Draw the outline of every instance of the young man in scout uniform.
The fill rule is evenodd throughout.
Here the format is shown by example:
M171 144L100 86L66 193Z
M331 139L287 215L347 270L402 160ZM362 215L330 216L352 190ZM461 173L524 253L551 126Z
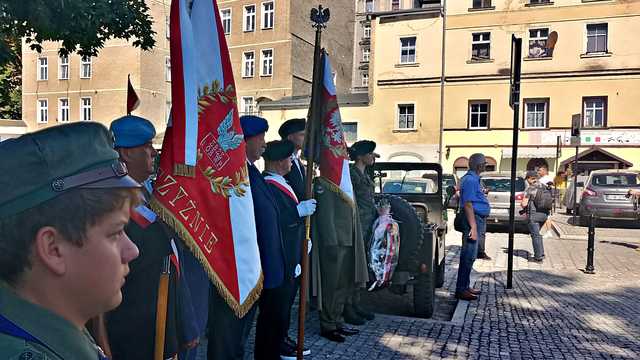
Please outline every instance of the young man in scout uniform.
M266 315L259 318L259 326L262 326L260 319L266 322L265 326L274 329L268 333L270 338L264 339L266 344L279 345L278 349L272 349L271 351L279 350L280 359L296 359L296 352L295 341L292 345L287 340L292 307L297 289L296 282L301 273L301 261L302 241L304 241L304 219L315 212L316 200L312 199L303 201L298 198L293 189L284 177L293 169L291 155L294 150L294 144L287 140L269 142L263 155L265 162L264 178L273 195L280 214L280 226L285 253L285 279L281 286L272 290L263 291L260 301L260 313ZM256 351L258 351L258 342L256 342ZM308 349L307 355L311 353Z
M108 130L99 123L83 122L53 127L0 143L0 191L0 359L95 360L106 358L85 328L86 321L118 306L122 300L121 288L129 271L128 263L138 256L138 249L123 231L130 217L130 208L138 203L140 184L127 175L126 166L120 163Z

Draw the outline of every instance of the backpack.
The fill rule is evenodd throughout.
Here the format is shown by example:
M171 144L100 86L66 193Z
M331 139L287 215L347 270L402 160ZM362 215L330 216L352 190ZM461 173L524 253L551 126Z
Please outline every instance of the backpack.
M553 200L553 195L550 188L545 185L541 185L537 190L534 199L533 199L535 207L538 212L544 212L546 213L552 210L553 206L554 198Z

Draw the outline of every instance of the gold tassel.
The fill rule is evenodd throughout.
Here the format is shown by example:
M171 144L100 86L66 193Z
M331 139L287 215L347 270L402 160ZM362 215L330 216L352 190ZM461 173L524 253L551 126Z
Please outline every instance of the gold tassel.
M174 164L174 175L179 176L194 178L195 178L195 166L191 166L183 164Z

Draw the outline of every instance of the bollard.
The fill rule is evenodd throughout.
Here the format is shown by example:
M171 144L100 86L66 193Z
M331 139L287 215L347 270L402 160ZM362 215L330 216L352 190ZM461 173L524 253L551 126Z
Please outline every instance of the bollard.
M588 274L595 274L594 264L594 258L595 236L595 215L591 214L589 223L588 232L588 239L587 258L587 262L584 273Z

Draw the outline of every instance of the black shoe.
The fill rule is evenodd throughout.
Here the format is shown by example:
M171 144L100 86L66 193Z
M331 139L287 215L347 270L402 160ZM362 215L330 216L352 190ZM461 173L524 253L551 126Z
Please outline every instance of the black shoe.
M291 337L287 336L284 340L281 352L281 356L284 359L285 354L290 354L290 353L294 354L294 357L297 356L297 343ZM303 349L303 356L307 356L311 354L311 350L305 347Z
M484 252L480 253L478 253L477 259L486 260L491 260L493 259Z
M336 330L339 334L346 336L350 336L359 334L360 330L353 328L345 326L342 327Z
M345 305L344 307L343 316L346 323L353 325L361 325L365 324L365 320L357 314L353 306L351 305Z
M335 330L331 331L321 332L321 336L331 341L340 343L344 343L346 339L338 330Z
M353 307L357 315L369 321L373 320L375 318L375 314L366 310L361 307L357 305L353 305Z
M534 257L529 259L530 262L542 263L544 260L545 256L540 256L542 257Z

